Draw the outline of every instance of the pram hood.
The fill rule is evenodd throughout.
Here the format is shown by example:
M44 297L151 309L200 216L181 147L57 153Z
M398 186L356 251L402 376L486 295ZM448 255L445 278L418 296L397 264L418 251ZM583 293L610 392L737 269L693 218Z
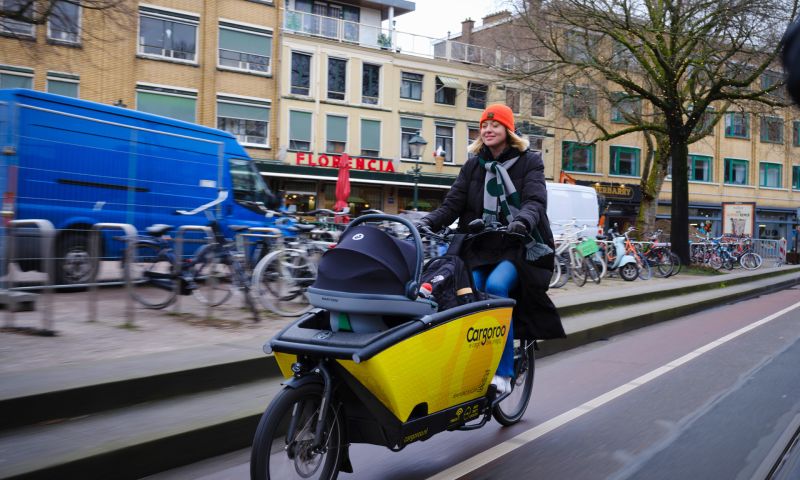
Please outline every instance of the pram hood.
M369 294L402 295L406 294L406 284L415 276L416 247L410 242L393 237L384 231L369 225L360 225L347 230L336 247L326 252L321 260L313 287L322 290Z

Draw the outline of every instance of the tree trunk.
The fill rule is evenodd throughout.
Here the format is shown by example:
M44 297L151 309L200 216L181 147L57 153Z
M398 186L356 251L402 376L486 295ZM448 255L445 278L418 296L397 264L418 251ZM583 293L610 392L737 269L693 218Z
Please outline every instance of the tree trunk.
M679 132L672 131L670 135L670 159L672 167L672 192L671 215L671 248L685 266L689 264L689 230L688 207L689 202L688 187L688 149L687 138Z

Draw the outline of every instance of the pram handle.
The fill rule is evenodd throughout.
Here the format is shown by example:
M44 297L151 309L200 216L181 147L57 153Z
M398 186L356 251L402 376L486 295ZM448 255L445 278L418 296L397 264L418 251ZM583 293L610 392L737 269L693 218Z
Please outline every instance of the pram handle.
M352 228L362 223L380 221L399 222L408 228L413 236L416 249L415 271L413 277L406 285L405 296L412 300L416 300L418 295L419 285L419 280L421 275L423 262L422 243L420 235L415 226L408 220L402 217L386 214L370 214L360 216L350 222L346 230L343 232L342 237Z

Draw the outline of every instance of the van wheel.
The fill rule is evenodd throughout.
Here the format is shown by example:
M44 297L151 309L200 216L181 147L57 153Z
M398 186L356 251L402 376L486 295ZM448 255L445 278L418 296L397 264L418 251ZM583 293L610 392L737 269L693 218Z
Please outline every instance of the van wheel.
M92 260L90 256L88 242L88 235L80 233L67 233L59 241L56 254L57 262L55 276L56 274L56 284L69 285L88 283L91 281L96 265Z

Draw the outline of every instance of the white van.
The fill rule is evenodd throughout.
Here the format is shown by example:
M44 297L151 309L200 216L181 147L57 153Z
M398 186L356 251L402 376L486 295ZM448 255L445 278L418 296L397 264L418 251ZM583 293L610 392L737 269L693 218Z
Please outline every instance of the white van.
M576 226L588 225L589 229L585 232L588 237L602 234L602 228L599 224L599 204L596 190L592 187L561 183L551 183L546 184L548 199L547 212L553 234L557 237L564 231L561 225L576 219Z

